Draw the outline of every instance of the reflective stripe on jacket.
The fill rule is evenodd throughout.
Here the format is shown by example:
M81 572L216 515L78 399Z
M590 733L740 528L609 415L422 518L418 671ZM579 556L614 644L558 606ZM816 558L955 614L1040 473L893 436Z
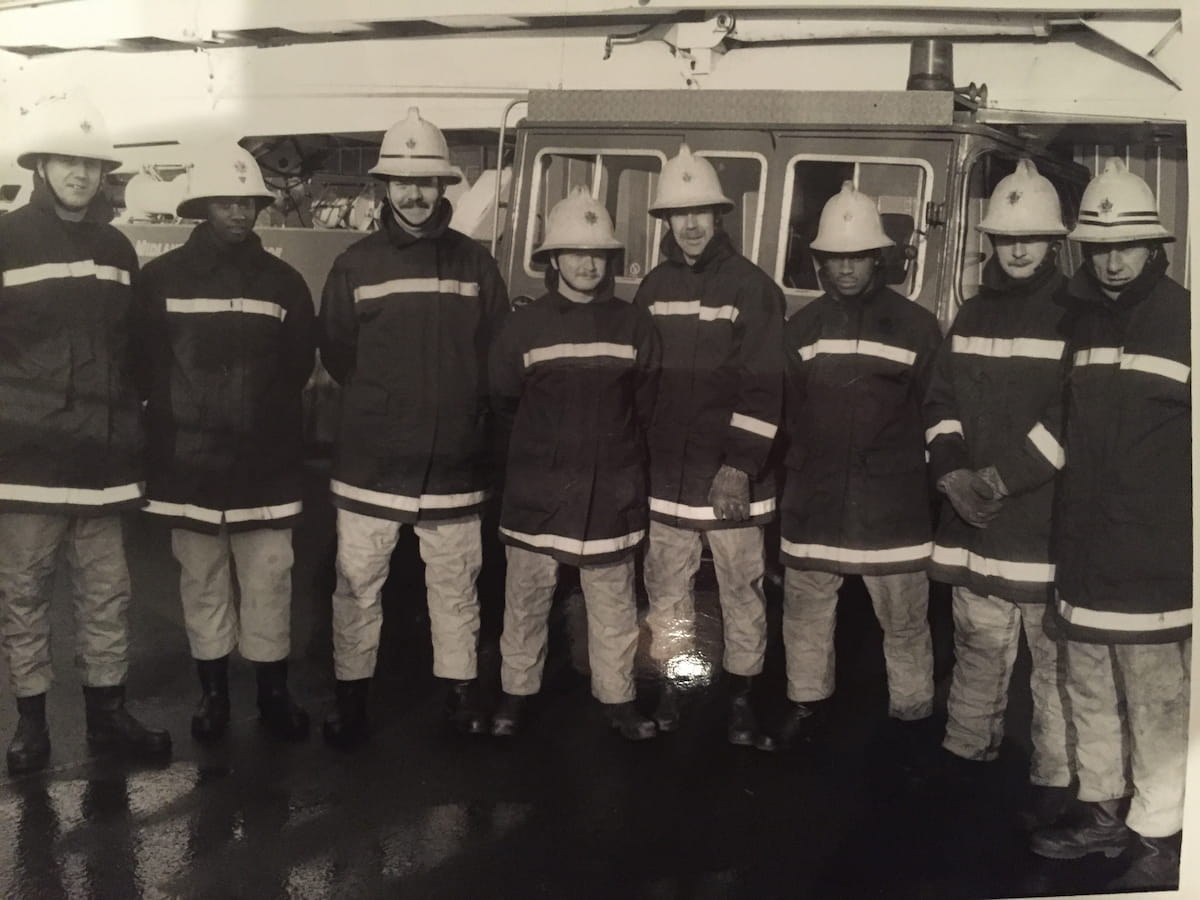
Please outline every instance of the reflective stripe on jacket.
M781 559L790 567L842 573L890 574L925 570L932 546L931 503L926 468L921 406L935 352L941 337L936 320L930 312L886 287L869 286L861 296L836 298L826 293L796 313L785 326L784 342L788 369L786 426L789 443L785 461L787 476L782 505Z
M494 261L479 244L449 227L450 204L441 200L419 238L402 229L388 210L384 228L354 244L337 258L325 284L319 317L321 361L329 373L343 388L332 484L333 502L339 508L403 522L454 518L479 511L487 498L490 478L490 431L486 363L487 351L508 309L507 293Z
M1166 257L1161 250L1114 302L1102 293L1088 270L1075 273L1067 288L1074 305L1066 410L1065 447L1067 459L1057 503L1053 550L1057 568L1058 598L1053 608L1068 639L1098 643L1169 643L1191 635L1192 591L1190 293L1165 275Z
M768 462L780 422L782 390L782 364L779 341L784 305L781 290L763 271L734 250L727 235L718 230L694 265L689 265L669 231L661 244L664 261L646 276L639 288L634 302L652 315L661 341L662 360L656 407L649 435L651 475L650 517L673 526L700 529L739 527L767 522L774 516L776 497L774 474ZM739 469L750 476L750 519L742 521L717 520L708 496L713 479L723 463Z
M1005 276L994 256L985 269L983 291L963 305L938 353L925 403L926 433L933 482L951 471L995 466L1009 494L995 518L983 529L963 522L947 499L943 501L932 557L931 577L978 593L1023 602L1045 602L1055 575L1049 560L1050 523L1055 477L1066 461L1061 443L1061 410L1066 342L1061 294L1066 282L1051 256L1035 276L1019 283Z
M659 359L657 335L646 311L610 296L578 304L553 291L511 315L494 346L490 363L491 379L499 410L516 410L509 445L499 536L504 543L543 553L571 565L603 564L625 556L645 538L647 523L645 428L652 412Z
M97 197L81 222L64 221L56 214L53 193L38 177L30 204L0 218L0 511L53 512L96 515L142 505L143 483L140 405L132 374L132 350L129 338L132 280L137 270L137 257L127 238L108 223L112 211Z
M230 530L293 526L302 511L302 390L313 369L315 346L314 311L307 284L297 271L265 250L254 233L234 248L221 245L207 222L200 224L182 246L148 263L136 289L142 346L147 348L146 385L149 447L148 512L169 519L173 526L215 534L223 524Z

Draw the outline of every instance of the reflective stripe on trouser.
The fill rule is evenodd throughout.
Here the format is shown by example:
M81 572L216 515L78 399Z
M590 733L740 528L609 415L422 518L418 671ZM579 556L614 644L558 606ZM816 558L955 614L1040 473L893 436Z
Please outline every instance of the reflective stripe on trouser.
M101 687L123 684L128 670L128 608L130 600L130 586L120 516L81 517L19 513L0 513L0 630L14 694L20 698L45 693L53 681L50 647L50 604L58 551L65 544L65 559L70 575L76 627L76 661L84 686Z
M932 672L932 645L928 621L928 579L924 573L904 573L878 576L862 576L881 627L889 693L889 716L912 721L932 714L933 687ZM784 572L783 633L788 681L788 698L795 702L812 702L830 697L834 691L835 660L834 639L837 593L844 579L838 574L789 568Z
M193 659L207 660L221 658L237 647L245 659L258 662L271 662L286 658L290 652L291 572L293 562L292 529L259 529L231 534L223 528L217 536L183 529L172 529L173 554L181 567L180 591L186 630ZM234 603L233 577L237 578L239 604Z
M633 555L629 554L624 559L606 565L578 567L588 621L588 656L593 694L601 703L618 703L634 700L633 670L638 634ZM509 694L532 695L540 690L546 654L548 617L557 580L557 563L553 557L509 545L506 549L507 564L504 626L500 644L502 654L501 677L503 690Z
M1067 753L1066 721L1062 699L1065 679L1059 646L1045 634L1042 626L1045 603L1015 603L1001 597L979 595L961 586L953 587L953 607L955 663L947 706L948 717L943 747L964 759L982 761L995 760L1003 737L1009 685L1023 627L1031 655L1030 685L1033 704L1031 731L1033 750L1030 766L1030 783L1045 786L1067 786L1072 779Z
M706 530L718 583L724 638L723 667L730 675L757 676L762 670L766 641L765 597L762 584L764 575L763 530L760 526ZM669 660L690 651L694 630L694 582L701 555L701 532L650 520L649 543L644 562L644 577L649 600L646 622L651 635L650 656L669 667Z
M459 680L476 678L476 648L479 630L479 607L476 582L482 563L480 519L478 515L447 521L414 524L424 569L433 648L433 672L436 677ZM381 590L388 574L391 555L399 536L402 523L337 509L338 548L336 570L337 582L332 601L335 674L338 680L357 680L373 676L382 622Z
M1170 644L1112 645L1065 641L1068 702L1078 741L1079 799L1090 802L1114 799L1129 795L1131 775L1133 796L1126 821L1130 828L1146 837L1167 837L1181 830L1184 798L1191 645L1191 639ZM1123 724L1120 711L1123 707L1128 717Z

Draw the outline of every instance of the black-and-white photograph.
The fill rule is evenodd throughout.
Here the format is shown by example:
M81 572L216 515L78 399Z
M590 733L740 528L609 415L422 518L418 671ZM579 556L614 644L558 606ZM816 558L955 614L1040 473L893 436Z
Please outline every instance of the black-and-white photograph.
M1188 130L1192 2L936 0L908 5L867 0L0 0L0 743L0 896L22 900L344 900L383 898L666 900L990 900L1051 897L1200 896L1200 823L1186 805L1194 574Z

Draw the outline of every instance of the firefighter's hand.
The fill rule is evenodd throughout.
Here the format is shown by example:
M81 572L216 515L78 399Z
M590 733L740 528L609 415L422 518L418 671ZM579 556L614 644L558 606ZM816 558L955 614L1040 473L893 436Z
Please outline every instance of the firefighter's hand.
M722 465L713 480L709 495L717 520L741 521L749 518L750 511L749 492L749 478L745 472L727 465Z
M1001 502L992 487L976 473L964 468L950 472L938 480L938 489L947 496L958 515L966 522L974 527L983 528L994 518L1001 508Z

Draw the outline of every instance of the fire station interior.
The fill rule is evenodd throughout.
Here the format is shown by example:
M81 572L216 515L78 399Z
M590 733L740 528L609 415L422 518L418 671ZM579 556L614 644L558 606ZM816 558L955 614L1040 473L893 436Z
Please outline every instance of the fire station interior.
M881 632L861 578L847 577L837 609L835 695L823 704L821 732L786 752L767 753L726 743L721 609L708 550L696 579L696 651L681 670L684 723L677 732L634 744L612 734L589 691L586 613L576 573L563 566L552 610L544 681L522 733L512 740L456 734L442 721L443 683L434 677L423 569L415 536L403 530L383 590L383 631L370 700L372 740L351 754L324 745L318 723L333 706L332 613L336 535L329 483L338 398L332 380L317 366L306 390L305 514L294 531L291 690L317 726L307 742L271 742L256 717L254 670L235 656L229 673L234 715L228 734L214 745L192 741L188 726L197 698L168 527L132 513L124 521L132 582L130 708L175 738L169 763L136 765L87 753L69 579L60 571L51 610L56 681L47 695L53 755L44 773L0 776L0 897L64 900L306 900L310 898L549 898L901 900L977 900L1006 897L1100 896L1126 862L1095 855L1076 861L1044 860L1029 850L1030 655L1023 642L1017 655L999 757L970 787L951 790L922 763L938 746L954 662L950 589L933 583L928 607L934 654L935 714L916 738L890 721ZM1016 163L1013 149L979 152L965 165L942 263L929 256L934 174L929 161L863 152L792 153L773 160L757 150L703 149L735 207L721 219L737 250L754 258L781 287L791 313L821 293L812 243L822 208L847 181L876 199L885 232L895 245L884 256L885 283L914 299L937 281L942 319L977 292L992 245L976 228L992 190ZM647 212L661 169L678 140L598 147L547 142L523 158L515 128L493 124L446 129L452 160L467 177L449 192L460 228L497 254L517 304L537 295L545 265L532 260L551 208L581 184L605 204L624 248L616 257L617 294L628 300L656 264L666 224ZM383 130L240 134L277 198L257 222L265 244L295 252L315 297L335 253L377 227L384 196L368 170L376 161ZM1020 140L1062 163L1050 176L1070 228L1087 176L1114 153L1157 188L1163 219L1185 239L1169 247L1172 277L1189 285L1187 142L1183 123L1096 122L1051 122L1022 127ZM103 185L140 254L177 245L196 223L174 216L187 161L167 152L163 162L121 168ZM484 694L498 698L505 562L495 507L485 513L479 665ZM763 722L783 715L786 681L781 631L782 567L767 551L767 657L754 699ZM600 6L570 29L631 42L655 8L643 0L617 33ZM636 661L640 706L652 707L655 670L644 629ZM10 691L0 696L0 737L12 734L18 715ZM0 215L27 197L26 184L0 183ZM266 31L228 38L247 51L287 39ZM562 4L536 4L546 16L539 29L563 29ZM1058 265L1070 273L1083 262L1079 246L1065 241ZM1185 826L1184 882L1200 864ZM449 38L451 26L435 22L413 33ZM319 232L329 243L290 243L299 232ZM699 24L703 10L684 11L674 24ZM778 524L767 529L767 548L779 546ZM647 608L639 570L639 614ZM392 22L387 38L409 33Z

